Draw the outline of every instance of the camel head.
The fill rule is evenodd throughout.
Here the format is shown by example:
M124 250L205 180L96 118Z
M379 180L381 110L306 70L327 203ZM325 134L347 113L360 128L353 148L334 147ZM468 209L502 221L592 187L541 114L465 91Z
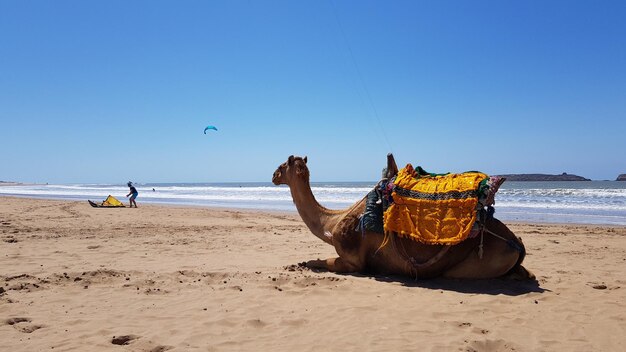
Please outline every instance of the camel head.
M272 182L276 185L284 184L289 185L293 181L299 179L303 179L308 181L309 175L309 171L307 165L307 157L302 158L291 155L286 162L281 164L276 170L273 175Z

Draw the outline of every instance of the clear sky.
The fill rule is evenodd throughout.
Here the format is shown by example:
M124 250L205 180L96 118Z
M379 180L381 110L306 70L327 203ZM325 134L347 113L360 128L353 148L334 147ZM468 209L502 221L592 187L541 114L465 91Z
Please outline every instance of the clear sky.
M40 1L0 0L0 181L67 183L118 182L177 182L270 181L273 170L291 154L308 156L312 181L377 181L388 152L393 152L400 167L409 162L433 172L459 172L476 169L491 174L514 173L572 173L594 179L614 179L626 169L626 1L359 1L329 0L303 1ZM220 129L203 134L204 127L210 124Z

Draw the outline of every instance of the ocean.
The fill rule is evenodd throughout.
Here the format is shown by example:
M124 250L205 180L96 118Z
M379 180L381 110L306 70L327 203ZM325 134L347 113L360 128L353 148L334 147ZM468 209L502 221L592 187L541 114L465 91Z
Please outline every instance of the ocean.
M503 221L526 222L594 224L607 225L626 225L626 182L608 181L533 182L511 182L507 181L502 186L496 196L496 217ZM270 183L155 183L135 184L139 192L137 200L140 207L142 203L236 208L275 211L296 211L289 190L286 186L275 186ZM0 186L0 195L53 199L84 200L87 207L87 200L99 202L103 200L110 194L127 204L128 187L124 184L42 184L28 185ZM341 209L349 206L368 193L376 182L325 182L323 183L311 183L312 190L319 203L331 209Z

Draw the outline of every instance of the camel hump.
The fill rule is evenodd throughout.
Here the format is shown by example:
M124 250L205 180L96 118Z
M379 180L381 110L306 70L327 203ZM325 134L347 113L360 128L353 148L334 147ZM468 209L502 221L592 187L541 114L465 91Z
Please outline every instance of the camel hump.
M384 171L383 178L385 178L389 179L397 175L398 171L398 168L394 157L392 153L388 153L390 154L387 154L387 166L385 170Z

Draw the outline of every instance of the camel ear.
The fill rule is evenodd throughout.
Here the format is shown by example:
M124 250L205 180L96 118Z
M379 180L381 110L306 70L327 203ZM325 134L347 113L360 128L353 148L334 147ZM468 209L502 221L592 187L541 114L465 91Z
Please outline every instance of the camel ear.
M307 163L307 157L306 155L303 159L305 164Z
M290 155L288 159L288 165L293 165L294 161L294 159L295 159L293 155Z
M302 177L308 175L306 164L306 163L303 165L300 163L296 165L296 175L300 177Z

